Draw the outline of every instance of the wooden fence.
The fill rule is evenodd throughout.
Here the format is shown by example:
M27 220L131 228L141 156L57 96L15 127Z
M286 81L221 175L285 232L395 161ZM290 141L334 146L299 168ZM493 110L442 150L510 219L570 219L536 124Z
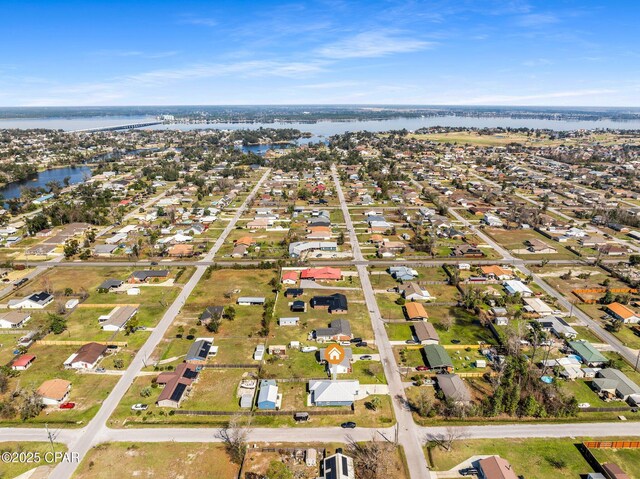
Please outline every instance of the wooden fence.
M88 343L88 341L76 341L72 340L68 341L54 340L38 340L38 343L44 345L64 346L77 345L84 345ZM96 343L104 345L111 346L127 347L128 343L119 341L95 341Z
M181 410L179 409L174 411L174 415L205 416L235 416L233 415L250 416L293 416L297 411L285 411L281 410L273 411L209 411L187 410ZM309 416L346 416L356 414L353 409L343 409L339 410L327 410L308 412L310 411L303 411L309 413Z
M583 446L587 448L594 449L640 449L640 441L587 441L583 442Z
M213 363L215 364L204 364L198 366L204 369L256 369L260 367L260 364L219 364Z

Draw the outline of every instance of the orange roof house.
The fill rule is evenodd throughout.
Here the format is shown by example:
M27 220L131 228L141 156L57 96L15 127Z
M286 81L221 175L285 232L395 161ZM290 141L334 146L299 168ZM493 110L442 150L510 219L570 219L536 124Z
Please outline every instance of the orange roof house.
M194 252L194 246L190 244L176 244L169 248L167 252L169 256L174 257L184 257L193 256Z
M513 272L510 270L502 268L497 265L491 265L487 266L481 266L480 269L484 277L492 277L503 280L505 279L509 279L513 277Z
M625 323L638 323L640 320L640 316L632 310L626 306L619 303L615 302L610 304L605 307L605 311L616 318L623 321Z
M339 268L325 267L320 268L310 268L302 271L300 278L302 279L319 280L340 280L342 277L342 273Z
M250 246L254 244L255 244L255 240L250 236L245 236L238 239L233 243L236 245L241 245Z
M428 315L424 307L421 303L413 302L409 302L405 304L405 311L409 320L419 320L428 319Z

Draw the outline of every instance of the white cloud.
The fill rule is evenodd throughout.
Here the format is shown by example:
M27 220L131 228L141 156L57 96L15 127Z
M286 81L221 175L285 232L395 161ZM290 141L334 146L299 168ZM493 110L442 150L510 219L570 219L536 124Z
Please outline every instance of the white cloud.
M422 50L433 46L434 42L427 42L411 37L394 35L388 32L380 31L374 31L370 32L364 32L356 35L327 45L317 50L317 54L322 57L332 59L367 58L380 57L396 53L404 53Z

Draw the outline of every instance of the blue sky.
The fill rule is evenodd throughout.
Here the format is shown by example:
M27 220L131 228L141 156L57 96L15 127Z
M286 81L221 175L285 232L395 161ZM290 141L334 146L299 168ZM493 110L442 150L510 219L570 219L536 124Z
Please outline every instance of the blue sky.
M231 104L411 104L640 106L640 1L522 1L445 0L429 1L353 1L331 0L314 2L202 1L0 1L0 106Z

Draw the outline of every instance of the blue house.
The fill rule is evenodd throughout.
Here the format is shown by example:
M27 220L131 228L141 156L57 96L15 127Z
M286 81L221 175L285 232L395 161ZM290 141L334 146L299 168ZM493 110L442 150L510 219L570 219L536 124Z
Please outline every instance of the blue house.
M262 380L260 383L260 390L257 403L258 409L265 410L274 410L277 408L278 398L278 388L275 380Z

